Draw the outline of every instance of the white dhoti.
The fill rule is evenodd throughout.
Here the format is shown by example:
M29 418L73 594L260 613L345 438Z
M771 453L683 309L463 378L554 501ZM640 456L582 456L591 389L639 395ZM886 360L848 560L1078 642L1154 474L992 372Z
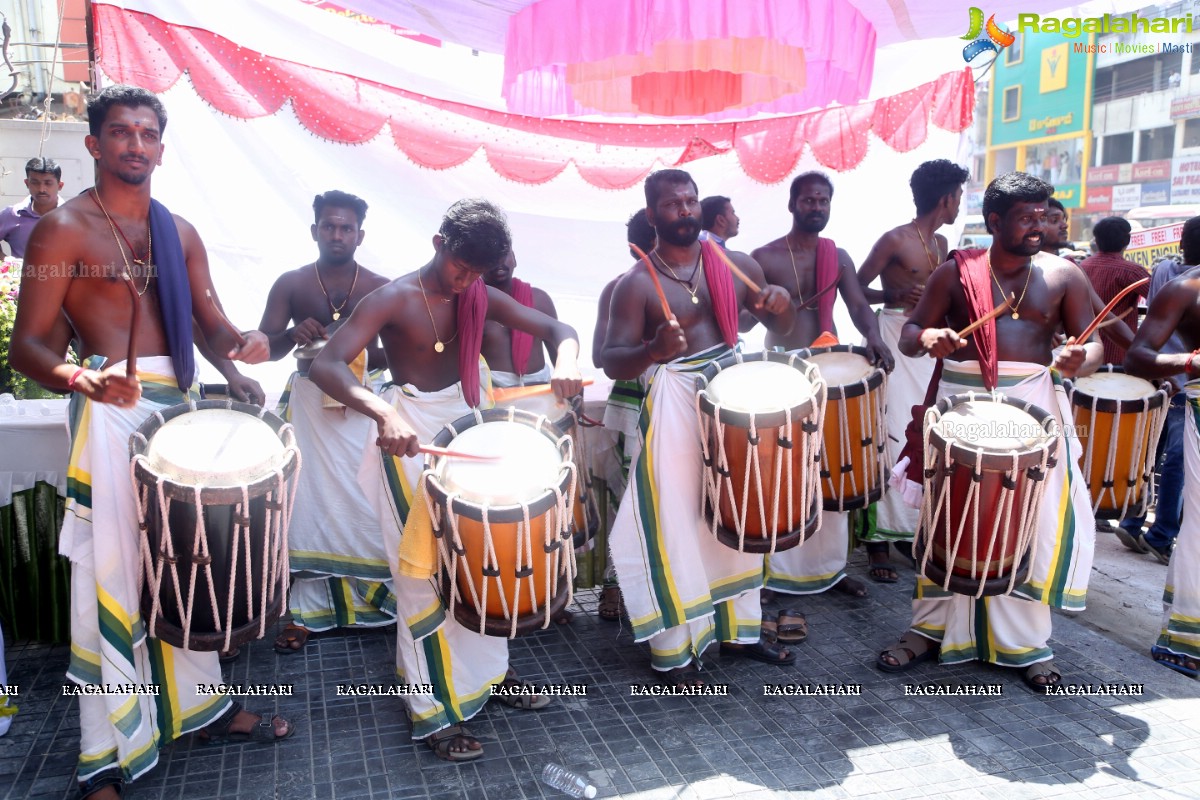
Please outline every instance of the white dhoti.
M761 609L758 589L762 586L763 555L743 554L718 543L700 511L703 466L693 380L697 371L728 350L723 345L660 367L653 373L640 417L641 449L631 469L629 485L613 525L610 548L636 642L650 640L652 667L663 671L689 664L715 639L748 644L758 642L761 628Z
M403 684L432 686L434 692L411 694L406 697L415 738L423 738L453 724L463 722L479 712L490 697L492 684L503 681L508 665L508 639L479 635L447 617L433 579L421 581L399 573L399 542L423 467L423 457L396 459L382 454L371 442L375 458L360 471L360 480L378 513L396 597L397 620L397 674ZM408 385L387 387L380 396L394 406L422 442L428 442L447 424L472 411L463 398L460 383L436 392L423 392Z
M1057 374L1038 364L1000 361L998 390L1013 398L1027 401L1056 416L1063 434L1059 440L1056 466L1049 471L1038 517L1028 577L1010 595L975 598L943 591L941 587L919 576L914 594L912 630L941 643L940 662L949 664L977 660L1018 668L1053 658L1047 642L1051 633L1051 608L1079 610L1084 608L1095 543L1095 523L1089 493L1077 463L1083 450L1074 434L1072 410ZM984 390L978 363L945 361L938 399L959 393Z
M1200 660L1200 525L1195 521L1200 520L1200 381L1191 381L1186 386L1188 401L1184 424L1184 438L1183 443L1185 470L1183 518L1188 524L1181 526L1168 566L1163 602L1164 614L1163 624L1156 646L1176 655L1192 660Z
M821 525L811 537L796 547L767 556L765 586L776 591L791 594L813 594L825 591L844 578L850 545L849 534L849 512L837 512L825 510L822 514Z
M886 406L886 422L888 441L886 465L889 471L895 464L905 443L905 432L912 417L911 406L922 404L937 360L926 356L912 358L899 355L899 341L901 332L909 313L902 310L885 308L879 312L879 327L882 340L897 355L894 368L888 379ZM901 491L887 491L876 505L875 522L865 539L869 541L911 541L917 529L920 511L906 503Z
M490 373L493 388L515 387L549 383L552 375L552 366L545 363L541 369L531 373L522 374L493 370Z
M364 444L375 439L375 422L350 408L324 408L324 394L310 379L297 373L289 381L277 412L294 427L304 459L289 529L290 564L294 578L288 599L294 623L316 632L339 627L387 625L395 620L395 598L379 518L356 478L364 456L378 462L378 452L364 451Z
M152 412L188 399L178 390L170 357L140 357L138 374L143 394L134 408L92 402L81 394L72 395L70 407L71 446L68 469L68 496L59 552L71 560L71 655L67 678L94 694L80 695L81 748L77 778L84 782L103 770L118 767L126 780L132 780L156 765L159 749L175 738L209 724L231 709L231 699L225 694L202 694L199 687L223 682L216 652L185 651L148 637L140 611L141 559L137 503L130 479L128 439ZM136 692L131 684L157 688L157 694Z

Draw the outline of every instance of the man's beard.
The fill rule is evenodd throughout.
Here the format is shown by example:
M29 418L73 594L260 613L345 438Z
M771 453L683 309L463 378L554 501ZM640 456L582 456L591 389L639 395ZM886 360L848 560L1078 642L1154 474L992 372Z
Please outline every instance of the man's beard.
M1034 245L1028 238L1023 238L1014 245L1003 244L1003 249L1011 254L1021 256L1031 256L1041 251L1045 240L1044 237Z
M808 216L796 218L801 231L808 233L818 233L824 230L828 223L828 217L820 215L808 215Z
M656 228L659 240L674 246L685 247L692 245L697 241L702 226L697 218L690 217L679 221L669 226L663 225Z

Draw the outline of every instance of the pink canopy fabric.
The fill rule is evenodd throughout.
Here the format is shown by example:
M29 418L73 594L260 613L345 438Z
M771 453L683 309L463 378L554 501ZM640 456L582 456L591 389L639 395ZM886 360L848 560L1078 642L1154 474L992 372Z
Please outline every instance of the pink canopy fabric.
M317 137L349 144L368 142L389 127L395 145L417 164L436 170L460 165L481 149L495 172L513 181L536 184L551 180L572 164L586 182L601 188L622 189L638 184L658 164L678 165L733 150L747 176L771 184L788 178L807 145L821 165L834 170L850 170L864 159L871 133L896 151L907 152L925 141L929 123L959 133L971 123L975 90L969 68L877 101L776 118L743 122L650 125L545 119L490 110L433 98L360 78L254 52L208 30L167 23L151 15L96 2L93 6L98 64L110 78L160 92L172 87L186 71L197 93L219 111L241 119L274 115L289 101L300 123Z
M510 112L538 116L576 115L589 113L658 115L666 117L743 118L757 112L790 112L858 102L868 95L876 45L875 27L852 5L842 0L539 0L509 17L505 51L504 93Z

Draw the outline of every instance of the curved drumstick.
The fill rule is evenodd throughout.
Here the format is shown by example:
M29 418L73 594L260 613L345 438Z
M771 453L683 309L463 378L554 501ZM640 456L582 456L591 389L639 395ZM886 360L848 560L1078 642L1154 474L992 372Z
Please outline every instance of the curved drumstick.
M824 295L834 289L839 285L840 275L835 277L833 281L827 286L819 291L801 304L797 310L802 310L812 308L812 304Z
M504 403L552 392L554 387L549 383L520 387L497 388L493 390L493 400L498 403ZM594 383L593 379L584 379L581 384L586 387Z
M996 318L1012 307L1012 303L1015 299L1015 291L1009 300L1007 297L1004 305L997 305L989 313L970 324L957 334L960 339L965 338L977 329L992 320Z
M670 321L675 321L676 319L670 308L655 268L649 258L637 245L630 242L629 246L640 258L646 266L652 279L665 316Z
M724 251L723 248L715 247L714 249L734 275L738 278L750 289L757 294L761 292L761 288L739 268L731 260Z
M132 310L130 326L130 336L127 354L126 377L131 380L136 378L137 339L140 316L140 298L131 275L127 271L123 280L130 294L132 302Z
M209 302L218 319L234 339L236 344L240 347L245 346L246 340L240 331L226 316L223 311L219 306L211 290L206 288L205 293Z
M1136 307L1128 309L1124 314L1118 316L1114 316L1113 319L1103 321L1098 324L1095 329L1098 331L1104 328L1125 320L1138 309Z
M502 456L493 456L473 454L448 449L431 445L419 445L418 452L432 455L478 461L493 461L500 460Z
M1148 277L1131 284L1122 290L1107 304L1097 317L1091 322L1080 336L1075 338L1076 342L1086 343L1102 321L1106 318L1118 302L1131 292L1136 290L1149 283L1149 277Z

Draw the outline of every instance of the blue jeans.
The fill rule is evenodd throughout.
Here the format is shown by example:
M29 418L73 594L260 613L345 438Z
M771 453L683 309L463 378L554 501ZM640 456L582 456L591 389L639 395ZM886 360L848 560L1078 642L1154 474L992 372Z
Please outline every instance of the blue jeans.
M1183 499L1184 465L1183 438L1186 408L1186 393L1178 392L1172 397L1162 434L1162 445L1157 466L1161 477L1158 488L1154 523L1144 535L1144 541L1158 549L1169 548L1174 542L1180 530ZM1128 518L1121 522L1121 528L1135 537L1145 522L1144 517Z

